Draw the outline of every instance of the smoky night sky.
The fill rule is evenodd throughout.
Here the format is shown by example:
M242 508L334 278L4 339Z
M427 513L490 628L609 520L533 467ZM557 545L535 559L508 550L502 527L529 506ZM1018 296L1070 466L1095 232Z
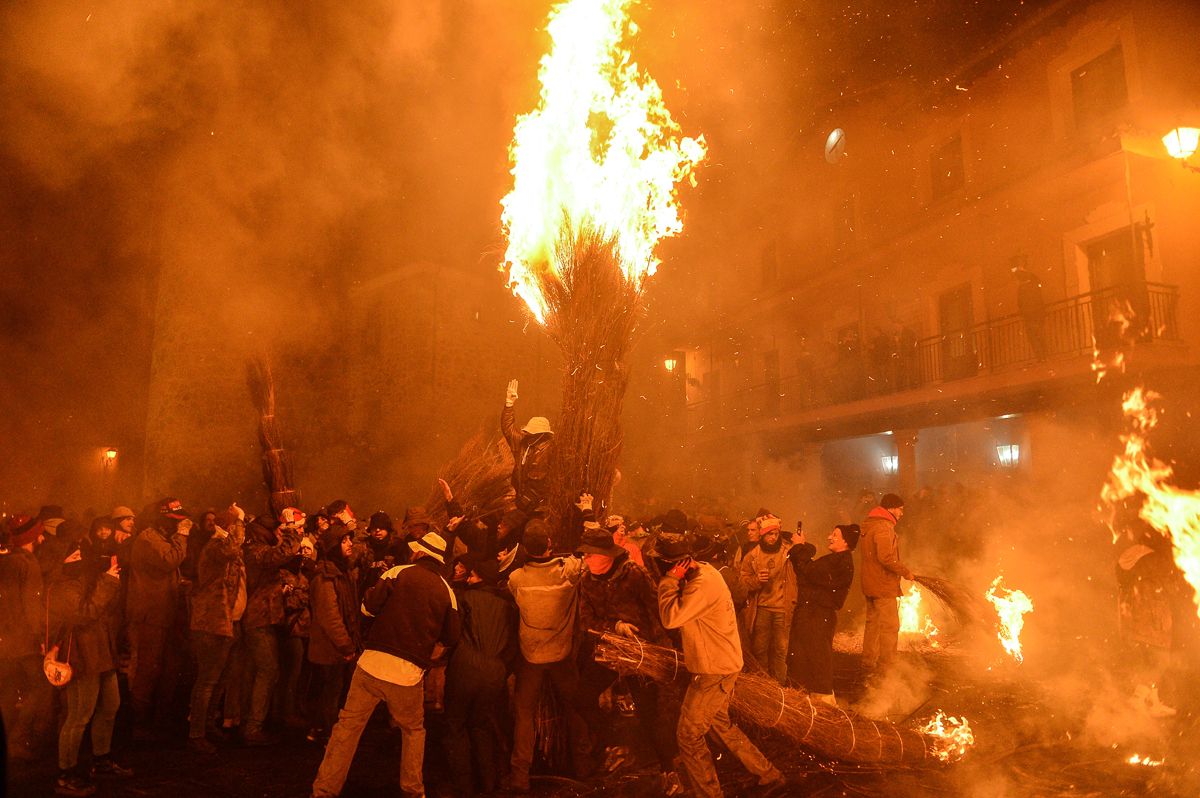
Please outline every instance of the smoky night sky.
M0 478L5 501L35 504L69 489L73 463L93 448L118 444L135 474L141 467L154 342L166 318L231 330L230 352L289 351L314 378L340 359L348 289L408 261L433 261L458 270L494 270L503 249L497 202L508 188L506 153L515 115L533 107L546 2L423 1L236 5L195 0L165 3L99 2L68 4L30 0L0 9L0 270L0 435L5 453ZM644 29L634 52L658 79L686 132L705 132L713 151L684 210L695 217L754 218L761 176L792 151L798 134L823 99L854 92L899 74L924 83L1046 4L1016 2L698 3L663 0L643 3L634 14ZM670 259L710 244L695 225L665 251L666 265L650 296L659 327L703 310L685 288L704 275ZM220 379L214 352L174 352L175 360L197 359L196 380ZM226 391L244 397L240 360L229 361ZM514 313L498 274L492 301ZM736 228L718 243L737 248Z

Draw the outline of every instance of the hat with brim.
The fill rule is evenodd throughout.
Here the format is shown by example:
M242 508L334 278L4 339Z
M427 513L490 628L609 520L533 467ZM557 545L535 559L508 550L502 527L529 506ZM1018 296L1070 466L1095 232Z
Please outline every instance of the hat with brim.
M615 543L612 533L599 527L595 522L585 522L583 534L577 552L584 554L593 554L614 557L621 553L623 549Z
M135 515L134 511L130 508L125 506L117 506L111 512L110 517L116 522L128 517L134 517Z
M160 515L166 518L174 520L183 520L188 517L185 509L178 498L169 497L162 500L159 505L159 511Z
M660 559L670 562L678 561L693 554L695 547L694 539L690 534L663 530L658 537L656 543L656 553Z
M420 538L409 542L409 547L415 553L419 553L430 557L445 565L445 558L447 547L446 541L436 532L428 532Z
M9 538L9 543L12 547L17 548L36 541L38 537L43 531L43 524L38 518L25 515L17 515L8 518Z
M553 434L549 420L544 417L532 417L521 431L526 434L530 435L549 434Z

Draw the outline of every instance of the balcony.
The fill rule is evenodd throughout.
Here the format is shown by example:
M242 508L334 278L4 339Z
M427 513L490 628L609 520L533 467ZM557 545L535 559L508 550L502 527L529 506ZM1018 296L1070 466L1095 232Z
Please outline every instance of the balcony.
M1135 283L1099 290L1044 305L1042 313L1015 314L983 322L966 329L922 339L891 340L870 346L867 353L860 347L842 347L823 364L815 358L801 358L793 375L749 387L717 398L687 404L689 430L700 431L765 421L889 395L893 395L1008 371L1047 361L1058 363L1092 356L1096 347L1108 348L1130 339L1140 342L1179 342L1178 287L1152 283ZM1125 318L1146 320L1124 331Z

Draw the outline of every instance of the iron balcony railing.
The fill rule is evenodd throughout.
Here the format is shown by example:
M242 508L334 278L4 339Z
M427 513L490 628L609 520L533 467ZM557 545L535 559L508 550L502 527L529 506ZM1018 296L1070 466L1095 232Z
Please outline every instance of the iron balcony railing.
M1111 287L1071 297L1034 309L922 339L891 340L886 348L868 341L869 351L842 346L827 363L818 364L815 358L800 358L794 375L764 382L732 393L688 404L689 427L695 429L769 418L1001 371L1041 360L1090 355L1097 348L1118 346L1123 341L1179 341L1178 287L1154 283L1137 283Z

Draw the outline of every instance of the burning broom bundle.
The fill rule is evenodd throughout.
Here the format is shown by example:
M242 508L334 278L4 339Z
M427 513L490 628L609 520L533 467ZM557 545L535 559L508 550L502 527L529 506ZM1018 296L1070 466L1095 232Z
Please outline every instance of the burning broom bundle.
M962 757L974 741L966 719L948 718L940 712L920 730L903 728L890 723L871 720L840 708L816 701L805 691L782 686L772 678L762 674L744 673L739 676L729 708L741 723L762 730L773 730L832 759L869 764L915 764L930 761L953 761ZM619 672L640 674L661 682L671 681L686 671L679 652L671 648L652 644L636 638L603 633L596 647L595 660Z
M504 512L512 506L511 472L513 465L510 449L504 440L498 437L488 438L484 433L478 433L466 441L455 458L443 467L438 475L450 485L458 501L473 520ZM444 526L447 520L443 492L436 482L427 505L430 515L439 526Z
M265 360L256 358L247 363L247 383L251 398L259 415L259 439L262 452L263 479L269 493L269 506L273 516L277 518L283 509L300 505L300 495L294 486L290 459L283 447L282 440L275 414L275 386L271 369Z
M994 614L991 609L982 599L961 586L940 577L917 575L913 580L934 595L942 605L952 613L962 629L969 629L985 624Z

